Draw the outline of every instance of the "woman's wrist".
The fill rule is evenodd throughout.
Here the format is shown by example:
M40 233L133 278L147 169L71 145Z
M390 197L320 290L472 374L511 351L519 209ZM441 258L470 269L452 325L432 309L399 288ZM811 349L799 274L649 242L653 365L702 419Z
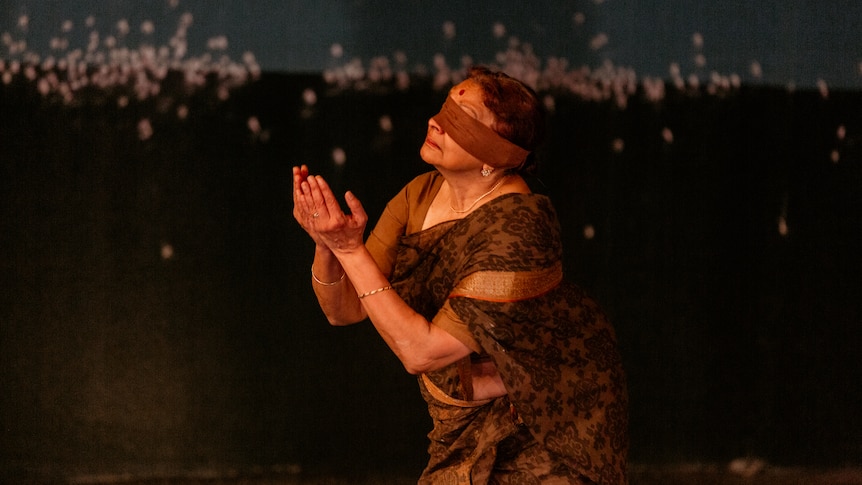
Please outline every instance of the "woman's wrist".
M333 286L338 284L342 282L346 274L343 268L339 277L331 281L325 281L318 277L315 273L314 264L312 264L311 269L311 275L314 282L320 285L325 286Z

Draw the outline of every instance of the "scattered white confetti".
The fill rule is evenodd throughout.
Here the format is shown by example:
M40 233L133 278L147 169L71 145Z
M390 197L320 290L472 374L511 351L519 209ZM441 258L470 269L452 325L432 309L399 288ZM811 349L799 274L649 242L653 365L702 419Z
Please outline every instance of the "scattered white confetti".
M665 127L662 131L662 137L666 144L672 144L674 141L674 137L673 133L671 129L667 127Z
M608 44L609 40L607 34L603 33L599 33L591 39L590 44L590 48L595 51L600 49L604 47Z
M390 116L386 115L380 116L379 123L380 129L385 132L391 132L393 128L393 124Z
M255 116L251 116L247 121L247 126L250 132L256 135L260 134L262 129L259 119Z
M789 234L789 230L787 222L785 217L781 215L778 219L778 231L781 236L786 236Z
M126 19L122 19L117 22L116 27L117 32L121 37L126 35L129 33L130 29L128 21Z
M821 79L816 80L816 85L820 94L823 99L829 99L829 89L828 85L825 80Z
M314 106L317 102L317 95L314 90L310 88L306 88L302 94L303 102L308 106Z
M586 17L584 13L580 12L576 12L573 16L573 22L576 26L580 26L584 25L586 21Z
M498 22L493 25L493 29L492 31L495 38L499 39L503 38L506 34L506 29L505 25L499 22Z
M760 79L763 74L762 66L757 60L751 62L750 67L750 74L756 79Z
M146 118L139 120L137 127L138 135L140 140L145 141L151 138L153 134L153 129L150 120Z
M172 245L164 242L161 246L161 256L163 260L168 260L173 258L174 254L174 249Z
M447 21L443 23L442 29L443 35L445 39L450 40L454 39L456 35L456 30L455 23L451 21Z
M330 48L330 53L331 57L338 59L343 57L344 53L344 50L342 45L338 43L334 43Z
M222 36L216 36L208 39L207 44L208 49L212 50L221 51L228 49L228 40L226 36L220 35Z
M337 148L333 149L332 154L332 158L335 165L339 166L343 166L346 162L346 155L345 151L341 148Z

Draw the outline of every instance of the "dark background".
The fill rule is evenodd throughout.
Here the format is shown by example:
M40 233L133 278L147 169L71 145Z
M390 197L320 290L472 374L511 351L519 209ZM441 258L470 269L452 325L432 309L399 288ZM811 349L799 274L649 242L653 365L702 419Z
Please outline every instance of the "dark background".
M632 463L641 470L681 463L724 463L737 457L761 459L777 466L817 468L862 465L862 370L857 353L862 343L862 37L858 36L862 3L850 0L658 1L549 0L502 2L348 0L327 2L248 0L82 1L0 1L0 482L122 481L177 476L229 477L246 474L314 474L416 476L423 465L429 422L415 383L368 324L331 329L313 300L309 271L313 248L291 216L290 167L305 162L337 188L356 192L373 218L404 183L428 168L417 156L428 119L443 102L446 84L466 60L504 64L514 74L559 81L564 73L576 86L542 84L541 94L551 105L551 131L534 188L554 199L564 232L566 274L599 299L617 327L631 392ZM101 70L134 74L95 85ZM146 65L140 61L151 46L167 54ZM565 60L563 73L545 75L553 60ZM411 80L403 85L385 77L390 68Z
M0 87L0 241L3 291L0 295L0 470L6 479L93 476L101 473L168 474L190 470L295 469L358 473L364 470L420 471L430 423L414 383L368 324L331 329L314 302L308 275L313 248L291 216L290 166L307 162L339 190L353 189L373 215L410 178L428 168L417 156L428 116L437 110L445 94L418 80L408 89L334 90L318 77L268 73L219 102L209 87L190 94L165 90L161 96L117 107L117 94L84 90L70 105L39 95L32 83L21 79ZM862 96L857 92L820 92L744 86L722 94L671 90L657 103L635 92L626 107L553 92L552 128L536 187L554 199L564 228L566 273L600 300L617 327L630 385L633 463L717 462L753 455L782 466L858 466L862 452L862 367L859 363L862 251ZM138 122L149 119L154 135L140 137ZM346 152L344 165L332 163L333 146ZM302 101L307 88L319 93L315 104ZM174 106L189 109L188 118L176 117ZM248 127L252 116L264 127L258 132ZM383 116L391 120L392 130L381 129Z

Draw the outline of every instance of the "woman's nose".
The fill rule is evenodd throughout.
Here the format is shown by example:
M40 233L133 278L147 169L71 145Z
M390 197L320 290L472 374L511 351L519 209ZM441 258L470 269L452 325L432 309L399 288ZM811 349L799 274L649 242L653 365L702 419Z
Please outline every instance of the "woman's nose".
M433 117L430 117L428 123L429 128L433 129L440 134L443 134L444 132L443 128L439 125Z

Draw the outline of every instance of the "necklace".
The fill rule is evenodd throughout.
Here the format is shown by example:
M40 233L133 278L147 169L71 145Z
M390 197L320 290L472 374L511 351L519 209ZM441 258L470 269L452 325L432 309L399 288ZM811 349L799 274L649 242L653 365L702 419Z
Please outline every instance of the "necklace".
M461 214L469 211L480 201L484 198L492 193L500 187L508 176L503 176L490 190L480 196L476 199L466 208L462 210L458 210L453 207L451 203L451 197L449 203L450 209L455 213Z

